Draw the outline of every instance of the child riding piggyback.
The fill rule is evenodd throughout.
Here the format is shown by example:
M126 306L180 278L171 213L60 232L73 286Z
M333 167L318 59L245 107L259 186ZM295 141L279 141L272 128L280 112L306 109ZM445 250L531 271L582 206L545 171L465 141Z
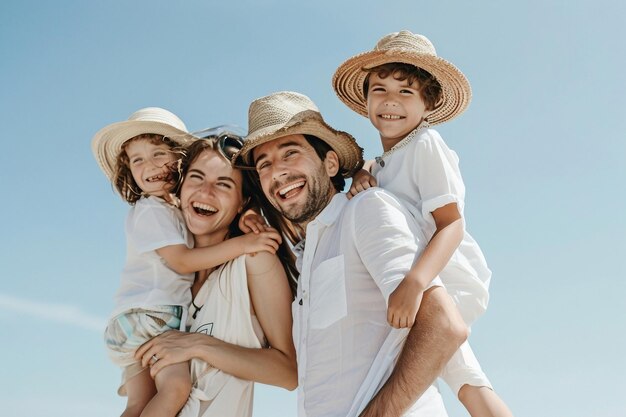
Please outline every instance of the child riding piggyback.
M480 247L465 229L464 210L465 187L460 173L457 154L448 147L438 132L430 126L453 119L466 109L471 99L471 89L467 78L451 63L437 56L434 45L424 36L403 31L382 37L373 50L352 57L339 66L333 77L333 86L338 96L349 108L368 118L378 131L384 154L365 165L366 170L355 176L349 194L353 195L371 186L377 185L392 192L404 201L429 240L428 245L389 299L388 321L394 328L412 327L424 291L438 275L469 326L485 311L489 297L488 290L491 274ZM473 416L513 416L505 404L495 393L467 341L461 347L446 366L441 376Z

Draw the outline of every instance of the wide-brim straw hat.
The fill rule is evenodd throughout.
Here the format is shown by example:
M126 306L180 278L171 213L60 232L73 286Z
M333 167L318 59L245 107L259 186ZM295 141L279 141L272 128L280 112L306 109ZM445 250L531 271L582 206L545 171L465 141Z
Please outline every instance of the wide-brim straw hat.
M166 136L181 146L194 139L188 132L186 126L179 117L167 110L157 107L147 107L134 112L126 121L114 123L103 128L95 134L92 140L92 150L96 160L107 177L112 180L114 175L116 162L124 143L133 137L143 134L156 134Z
M310 98L300 93L284 91L259 98L252 102L249 108L248 133L241 150L233 156L233 162L238 163L242 162L247 165L252 165L251 156L254 148L269 141L294 134L311 135L316 137L327 143L338 155L341 173L345 178L350 176L363 165L363 150L351 135L345 132L334 129L325 122L317 107Z
M427 71L435 77L442 87L442 99L433 112L429 114L427 119L430 124L438 124L449 120L461 114L469 105L472 93L469 82L463 73L455 66L449 62L437 56L434 45L424 36L405 30L389 34L380 39L372 51L365 52L350 58L339 66L332 79L333 88L340 99L351 109L364 116L368 117L367 102L364 92L364 81L368 74L365 70L389 63L404 63L413 65Z

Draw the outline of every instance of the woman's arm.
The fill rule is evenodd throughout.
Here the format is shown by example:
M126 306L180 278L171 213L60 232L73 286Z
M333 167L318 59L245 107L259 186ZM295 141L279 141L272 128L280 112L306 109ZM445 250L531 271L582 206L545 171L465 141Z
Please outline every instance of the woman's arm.
M284 271L277 257L265 252L261 252L255 256L246 258L246 265L251 302L270 346L269 348L246 348L221 341L208 335L196 333L167 332L149 341L137 350L136 356L144 366L149 365L153 354L159 359L151 366L151 375L156 375L164 366L196 358L202 360L223 371L239 378L282 387L291 390L297 386L297 372L295 352L291 334L292 319L290 310L292 297Z

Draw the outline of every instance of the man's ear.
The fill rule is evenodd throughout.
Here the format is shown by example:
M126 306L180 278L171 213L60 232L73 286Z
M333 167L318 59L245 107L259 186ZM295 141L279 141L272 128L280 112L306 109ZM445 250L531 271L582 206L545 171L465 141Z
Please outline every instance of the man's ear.
M324 165L327 173L331 178L338 174L339 168L339 161L338 156L335 151L329 150L326 155L324 161Z

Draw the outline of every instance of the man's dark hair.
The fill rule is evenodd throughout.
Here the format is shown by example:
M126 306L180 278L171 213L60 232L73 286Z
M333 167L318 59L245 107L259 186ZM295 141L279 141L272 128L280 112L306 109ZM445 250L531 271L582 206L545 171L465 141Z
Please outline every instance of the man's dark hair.
M307 141L314 149L316 153L323 162L326 157L328 151L333 151L332 147L322 140L315 136L305 134L304 136ZM343 191L345 185L345 181L340 168L337 174L331 178L332 183L336 191L339 192Z

